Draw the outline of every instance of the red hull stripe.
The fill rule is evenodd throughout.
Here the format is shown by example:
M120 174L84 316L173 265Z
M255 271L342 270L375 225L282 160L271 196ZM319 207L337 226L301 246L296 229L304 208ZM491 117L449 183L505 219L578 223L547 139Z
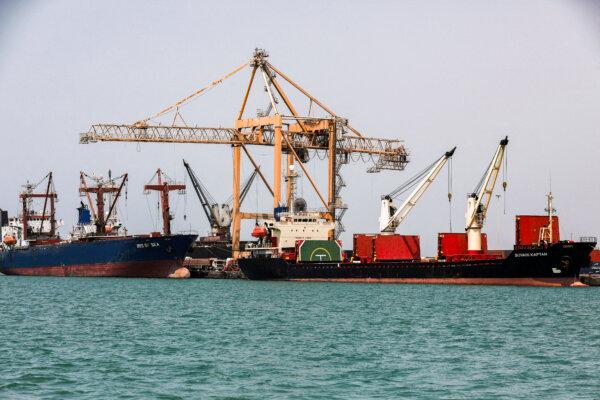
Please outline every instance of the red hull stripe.
M408 284L446 284L469 285L499 285L522 286L538 286L545 287L572 286L580 280L569 277L557 277L555 278L379 278L335 278L331 279L319 278L313 278L289 279L290 281L309 282L337 282L360 283L385 283Z
M84 277L133 277L166 278L182 265L182 261L172 260L162 260L160 261L139 261L116 263L106 263L79 265L40 267L28 267L3 269L2 273L9 275L38 276Z

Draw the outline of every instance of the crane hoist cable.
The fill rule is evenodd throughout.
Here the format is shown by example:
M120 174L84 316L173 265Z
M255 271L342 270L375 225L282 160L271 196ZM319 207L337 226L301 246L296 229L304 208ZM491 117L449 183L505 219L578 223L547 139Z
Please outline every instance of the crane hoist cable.
M452 208L453 186L453 164L452 166L453 161L451 157L448 161L448 195L447 193L449 208L449 231L452 232Z
M379 221L380 223L380 232L390 234L394 233L396 229L404 220L415 206L421 197L434 181L446 163L454 154L456 147L446 152L439 158L404 184L397 188L389 194L381 197L381 209ZM412 191L400 206L393 205L393 199L408 190L412 188Z
M429 172L438 161L438 159L412 177L407 181L390 192L387 196L394 199L403 194L412 188L421 181L424 176Z
M493 194L494 187L501 169L506 147L509 142L507 135L505 138L501 140L484 174L484 178L478 184L474 192L469 195L467 201L467 211L465 215L465 229L467 233L467 247L469 252L482 252L481 232Z
M182 161L190 179L193 187L201 203L204 212L212 228L219 229L226 228L228 229L231 222L230 213L233 196L230 196L226 203L219 204L210 193L206 187L197 176L189 164L184 160ZM248 193L253 181L258 173L258 170L255 169L251 175L244 181L240 193L240 205ZM222 222L223 212L226 214L226 222Z
M502 186L504 194L503 199L503 214L506 214L506 191L508 183L507 184L508 168L508 149L505 150L503 169L503 179Z
M480 192L483 185L486 179L488 173L491 168L492 164L494 163L494 159L492 159L489 163L488 165L483 172L483 173L479 181L476 186L471 193L475 194Z

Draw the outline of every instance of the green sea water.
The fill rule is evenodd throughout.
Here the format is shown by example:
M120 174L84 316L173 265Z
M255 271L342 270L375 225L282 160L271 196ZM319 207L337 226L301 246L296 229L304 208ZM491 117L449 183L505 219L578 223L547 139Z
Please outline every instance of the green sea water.
M174 280L12 277L0 275L0 399L333 399L404 398L427 399L600 399L600 288L551 288L267 282L224 280Z

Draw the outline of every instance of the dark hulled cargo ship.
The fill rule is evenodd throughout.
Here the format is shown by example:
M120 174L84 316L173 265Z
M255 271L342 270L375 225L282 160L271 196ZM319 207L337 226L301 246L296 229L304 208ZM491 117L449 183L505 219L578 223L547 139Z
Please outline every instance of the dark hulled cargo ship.
M302 213L285 213L277 220L265 222L263 237L250 249L251 257L238 259L239 266L248 279L257 280L326 281L355 282L506 285L549 286L568 286L579 283L581 271L590 265L592 252L596 244L596 238L586 238L580 242L560 241L558 233L558 217L553 215L545 216L530 216L522 215L516 217L516 244L512 250L495 251L487 249L487 236L481 233L481 251L469 251L468 233L438 233L438 255L433 258L421 258L419 236L388 233L354 235L352 251L343 251L339 241L327 240L327 230L332 228L332 223L318 219L318 213ZM304 237L296 237L299 231L306 232Z
M470 260L467 256L446 261L433 260L429 261L411 260L367 262L345 262L341 259L335 262L291 262L278 257L258 257L238 260L239 265L248 279L267 280L326 281L359 282L406 283L455 284L521 285L536 286L569 286L579 281L579 270L589 265L591 252L596 244L592 242L560 242L545 246L518 246L506 256L501 255L485 258L474 257Z

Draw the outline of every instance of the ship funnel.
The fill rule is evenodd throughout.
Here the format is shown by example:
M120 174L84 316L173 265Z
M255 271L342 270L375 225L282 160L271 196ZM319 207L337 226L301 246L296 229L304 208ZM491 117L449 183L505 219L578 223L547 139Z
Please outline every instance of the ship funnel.
M303 212L307 210L307 205L306 201L302 198L297 198L293 201L292 208L292 209L294 213Z

